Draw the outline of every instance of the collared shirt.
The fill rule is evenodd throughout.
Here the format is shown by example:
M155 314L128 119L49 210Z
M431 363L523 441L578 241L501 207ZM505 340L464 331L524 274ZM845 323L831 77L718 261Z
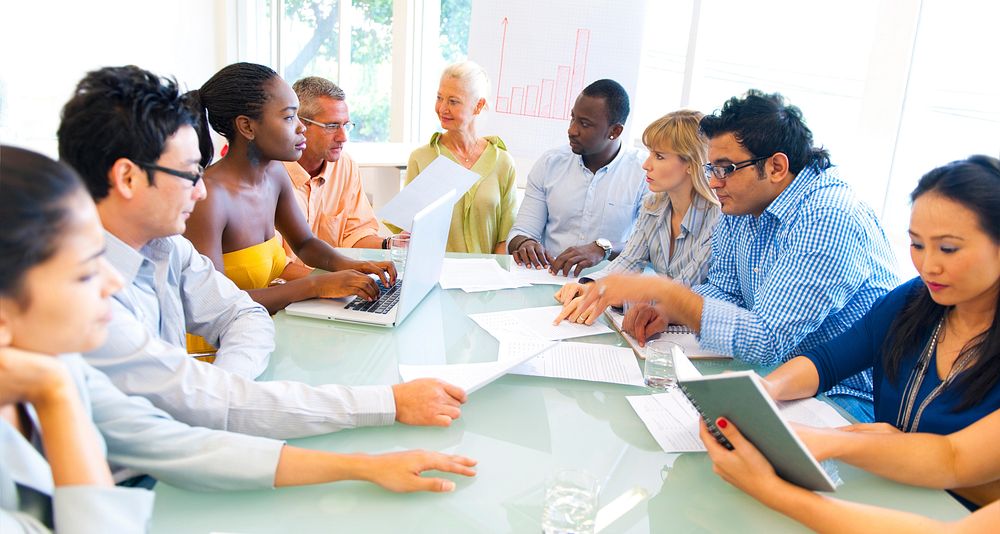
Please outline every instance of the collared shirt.
M325 162L319 174L313 177L296 162L284 162L292 182L297 204L304 214L314 235L334 247L353 248L362 238L378 235L379 225L374 211L363 189L358 166L348 154L343 153L336 162ZM286 255L301 263L285 243Z
M616 272L640 272L649 264L655 272L669 277L688 286L696 285L705 281L710 264L712 231L721 213L719 206L697 194L693 195L691 204L681 220L679 234L674 238L671 234L672 201L666 194L648 193L643 201L639 219L621 254L600 271L590 274L588 278L597 279ZM674 253L670 254L671 240L674 240Z
M91 367L76 354L59 356L75 385L84 414L91 422L98 449L112 466L149 474L169 484L196 490L271 489L283 443L279 441L193 427L177 422L142 398L127 396L113 386L106 376ZM153 510L153 492L138 488L78 486L56 487L38 433L41 428L37 415L29 404L25 406L34 436L29 440L5 420L0 419L0 517L0 532L45 532L55 524L61 533L146 532Z
M760 365L778 365L842 333L863 316L877 299L899 284L894 258L887 239L873 211L858 199L848 185L838 178L834 170L820 171L816 166L805 167L759 217L723 215L712 237L713 258L706 283L693 289L705 298L701 321L700 346ZM870 369L847 378L828 392L832 394L848 394L871 400L872 382Z
M645 172L642 167L645 156L640 150L623 145L613 160L593 174L584 164L582 156L574 154L568 145L547 152L535 163L527 179L525 194L512 229L507 235L507 241L518 235L527 236L540 242L553 257L570 247L592 243L600 238L608 239L615 250L620 250L626 241L638 215L642 198L646 191Z
M516 171L514 161L500 137L486 136L487 147L469 170L479 175L480 179L459 197L454 206L446 248L449 252L491 254L499 243L503 242L513 224L516 199ZM414 150L409 157L405 184L409 184L440 155L458 163L457 157L441 142L442 133L433 133L428 144ZM399 231L396 226L386 225L394 231Z
M268 356L274 347L274 326L266 310L217 270L207 258L197 253L189 241L179 236L153 240L138 252L107 232L107 259L125 276L125 286L113 298L113 315L106 344L85 355L87 362L107 374L123 392L144 397L179 420L192 425L278 438L288 438L320 434L354 426L390 424L395 420L395 403L390 386L345 387L336 385L310 386L299 382L281 381L253 382L266 366ZM199 361L186 354L184 331L200 335L219 349L215 365Z

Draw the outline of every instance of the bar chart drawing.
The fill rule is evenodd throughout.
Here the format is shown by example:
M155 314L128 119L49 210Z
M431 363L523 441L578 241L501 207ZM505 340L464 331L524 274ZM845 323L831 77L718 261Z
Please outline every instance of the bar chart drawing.
M499 66L497 80L497 95L494 109L496 113L562 120L568 119L572 105L576 97L583 89L586 76L591 34L590 29L582 28L576 29L573 57L569 64L556 64L553 69L553 77L540 79L535 83L527 83L523 85L504 85L504 65L506 53L508 20L505 16L501 22L502 27Z

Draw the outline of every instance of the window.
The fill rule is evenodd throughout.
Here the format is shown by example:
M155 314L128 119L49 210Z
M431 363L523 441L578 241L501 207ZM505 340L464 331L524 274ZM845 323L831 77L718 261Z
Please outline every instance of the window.
M290 83L305 76L319 76L329 79L342 87L348 95L352 120L358 125L351 135L354 141L388 141L390 133L390 100L392 83L393 21L393 0L266 0L261 9L269 14L272 25L278 27L272 42L277 51L277 71ZM274 61L266 61L274 66Z

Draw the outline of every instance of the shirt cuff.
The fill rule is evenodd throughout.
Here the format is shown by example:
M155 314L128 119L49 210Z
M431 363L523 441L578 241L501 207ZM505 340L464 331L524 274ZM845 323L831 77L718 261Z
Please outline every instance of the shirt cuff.
M700 332L698 336L699 344L702 349L729 355L733 354L731 342L734 338L737 320L733 304L709 297L703 297L703 307Z
M339 246L346 248L353 248L361 240L370 236L379 236L377 228L367 228L344 237Z
M395 422L396 415L395 400L391 386L352 386L350 390L354 398L356 408L354 412L357 426L381 426L390 425Z

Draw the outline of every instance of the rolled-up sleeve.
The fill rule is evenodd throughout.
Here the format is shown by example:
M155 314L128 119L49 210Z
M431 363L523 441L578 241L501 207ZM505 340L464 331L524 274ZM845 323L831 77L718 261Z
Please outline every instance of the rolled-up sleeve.
M548 213L544 183L547 166L545 158L541 158L534 164L527 178L525 195L519 208L513 226L507 236L507 241L518 235L523 235L535 240L541 242L548 217Z

